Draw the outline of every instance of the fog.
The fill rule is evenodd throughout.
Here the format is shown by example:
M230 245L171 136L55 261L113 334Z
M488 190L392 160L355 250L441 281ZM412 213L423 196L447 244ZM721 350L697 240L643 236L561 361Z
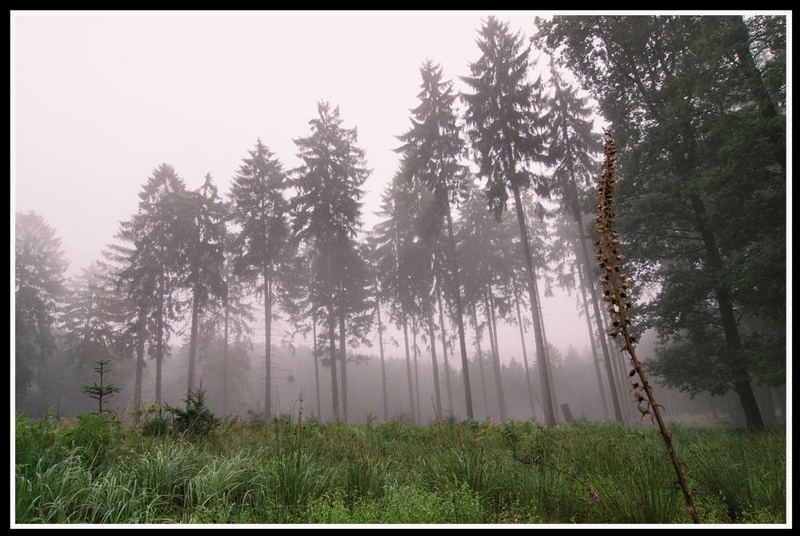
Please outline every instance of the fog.
M294 140L306 136L321 99L339 107L345 128L355 128L370 173L363 185L360 239L380 221L381 196L400 166L398 135L408 130L410 111L418 105L421 66L428 58L441 65L456 94L467 89L461 79L481 53L475 41L483 19L494 14L528 37L534 33L536 12L351 12L57 13L17 12L12 18L12 197L12 215L34 211L55 230L69 264L65 276L76 277L112 243L121 223L137 211L140 190L157 165L170 164L191 190L198 189L209 172L223 198L230 192L232 177L259 138L289 170L301 165ZM437 356L444 416L435 410L429 341L419 336L414 378L419 415L411 414L401 329L386 322L385 347L388 409L383 409L378 334L372 329L365 342L348 348L349 422L406 418L425 423L438 418L466 416L456 324L446 320L449 379L439 345ZM564 403L574 419L605 420L613 417L601 398L579 294L540 281L541 313L553 363L552 373L558 422L565 422ZM332 420L330 365L320 355L318 399L310 335L293 334L295 326L286 312L277 310L272 329L272 413ZM250 346L245 346L229 375L235 386L225 401L221 394L220 347L199 348L197 383L207 390L209 407L217 413L253 419L264 409L264 314L256 298ZM525 334L534 397L531 401L523 365L523 349L515 316L498 319L498 353L502 371L507 419L543 420L534 343L530 326ZM706 423L743 422L732 395L695 397L667 388L658 391L668 417ZM26 410L37 415L54 406L64 416L92 410L94 403L79 392L79 385L62 384L56 358L23 404ZM483 332L484 374L476 361L475 330L464 315L475 418L500 418L487 333ZM185 315L170 340L171 352L164 360L162 402L176 406L185 395L190 315ZM114 363L108 379L123 388L109 403L122 414L132 411L135 363L132 359ZM155 362L147 358L142 377L142 401L155 400ZM763 389L758 400L773 407L773 419L782 419L783 389ZM635 405L623 396L625 420L632 424L649 422L634 415ZM534 48L532 54L535 72L543 74L548 60ZM644 361L653 354L653 334L641 341Z

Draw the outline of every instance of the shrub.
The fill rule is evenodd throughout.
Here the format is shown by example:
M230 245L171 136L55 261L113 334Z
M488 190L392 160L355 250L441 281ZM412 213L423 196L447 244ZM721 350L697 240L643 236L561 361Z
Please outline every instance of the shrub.
M169 433L172 424L169 418L162 415L157 415L144 421L141 426L141 434L145 436L163 436Z
M186 405L186 409L174 408L170 410L175 416L174 424L176 431L182 434L197 437L207 436L210 432L220 425L221 421L205 406L205 391L201 388L195 391L189 389L185 399Z
M265 414L261 412L259 412L249 409L247 412L247 417L246 426L250 427L259 428L263 427L267 424L267 420Z
M77 415L78 423L76 427L65 430L61 436L62 445L78 451L84 461L88 461L91 468L101 463L119 431L119 423L112 414L106 413L99 415L90 413Z

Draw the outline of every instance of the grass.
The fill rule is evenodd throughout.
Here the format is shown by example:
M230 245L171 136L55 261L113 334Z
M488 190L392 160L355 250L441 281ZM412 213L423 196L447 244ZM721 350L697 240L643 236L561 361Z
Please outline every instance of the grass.
M47 418L34 422L19 416L16 425L16 523L171 523L202 524L333 523L337 524L430 523L488 524L505 523L689 523L683 500L656 431L626 428L615 424L578 423L545 429L534 424L506 422L501 425L475 421L419 427L401 422L357 426L282 423L250 426L231 423L200 439L177 434L143 435L141 429L124 429L88 418L72 424ZM672 425L674 439L703 523L786 523L785 436L783 429L760 432Z

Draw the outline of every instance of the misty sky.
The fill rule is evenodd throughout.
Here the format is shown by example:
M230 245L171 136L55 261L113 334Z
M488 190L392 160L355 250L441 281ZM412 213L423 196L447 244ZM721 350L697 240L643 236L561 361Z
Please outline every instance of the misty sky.
M469 74L469 63L481 56L475 41L483 18L492 13L530 37L537 12L402 12L380 13L347 12L293 13L286 12L140 13L55 13L17 12L12 15L12 211L36 211L57 231L70 263L69 276L100 257L103 247L112 242L120 221L136 212L139 190L159 163L170 163L191 189L199 186L205 173L211 173L223 196L227 194L232 175L258 136L281 160L287 170L298 165L293 140L310 134L308 121L315 117L317 101L326 100L339 106L345 127L356 127L372 174L365 184L364 227L373 227L382 191L398 167L397 136L409 128L409 110L416 106L420 82L419 68L427 57L442 65L445 78L454 80L457 92L465 87L457 78ZM575 297L561 297L543 301L547 337L564 352L570 344L581 350L588 344L584 319L577 314ZM500 348L504 358L521 358L517 331L501 329Z

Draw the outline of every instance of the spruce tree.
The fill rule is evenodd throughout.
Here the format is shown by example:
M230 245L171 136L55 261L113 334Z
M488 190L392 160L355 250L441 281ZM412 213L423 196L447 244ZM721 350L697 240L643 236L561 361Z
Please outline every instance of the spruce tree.
M249 281L263 301L265 336L265 366L264 411L266 419L272 419L272 332L273 308L276 301L286 290L284 283L295 256L294 243L291 239L289 216L289 203L283 193L289 185L287 175L277 157L258 139L254 148L249 150L234 178L230 192L231 220L241 228L234 239L234 247L238 254L234 261L234 274Z
M137 334L137 384L135 398L137 404L141 403L141 371L144 365L144 343L149 340L148 352L156 361L156 374L155 397L157 404L161 405L162 371L163 360L169 351L169 340L182 313L182 304L177 293L182 267L181 263L178 225L181 212L178 208L178 200L186 194L185 184L170 165L161 164L150 176L139 194L140 200L138 210L129 220L121 222L117 238L124 243L115 249L120 269L117 275L119 285L137 308L135 319Z
M521 241L521 251L528 273L528 284L537 358L540 364L545 424L550 427L556 423L549 377L549 367L541 325L537 285L529 238L529 232L522 200L522 190L531 186L536 177L524 167L532 161L546 162L547 158L542 133L541 115L536 102L538 91L534 83L528 82L529 46L525 46L521 35L512 33L507 24L490 16L483 24L478 41L482 56L470 65L471 76L461 78L473 91L462 96L467 105L465 118L471 143L477 158L480 176L486 179L485 190L489 206L499 219L506 207L509 189L514 197Z
M343 127L338 107L332 109L328 103L320 102L317 107L318 116L310 121L311 135L294 140L302 166L294 171L292 183L298 193L292 200L293 227L294 237L309 246L313 256L312 266L321 289L318 306L326 308L328 337L332 378L333 413L336 420L340 419L338 383L336 376L336 333L338 324L340 337L344 334L348 304L342 292L348 287L353 288L354 280L348 279L345 267L353 266L354 242L361 225L361 210L362 186L368 175L363 151L357 144L357 130ZM348 388L342 385L343 392Z
M55 331L59 304L65 291L64 276L67 266L60 240L54 231L39 214L32 212L16 212L15 217L15 263L14 267L15 287L14 303L15 309L15 383L17 396L24 396L33 381L37 370L55 351Z
M440 288L449 287L449 293L455 306L455 318L458 329L467 414L470 419L474 417L463 321L463 308L458 263L451 210L451 205L463 194L467 180L467 168L460 162L465 150L465 143L461 136L454 105L456 98L451 82L442 80L442 68L427 60L421 68L422 83L419 95L420 103L412 112L411 127L406 133L399 137L403 144L398 150L403 156L403 169L408 179L430 192L429 204L418 213L421 219L420 236L433 254L438 248L433 247L441 234L446 234L449 247L447 278L451 285L443 285L445 258L441 255L431 261L439 266ZM433 330L434 293L425 293L426 301L424 305L431 341L431 351L435 354ZM433 355L437 407L441 408L436 361Z
M181 203L181 224L180 233L182 261L185 277L181 285L191 293L190 345L187 390L194 391L195 387L198 346L198 332L203 312L211 303L218 305L225 293L223 267L228 211L218 194L209 173L200 188L195 191L187 192Z
M549 125L548 146L552 164L552 195L558 199L564 213L569 214L574 223L575 231L567 234L577 236L571 243L574 254L580 265L581 278L593 309L597 332L608 382L611 387L610 398L616 421L623 422L623 416L619 391L614 387L622 378L614 370L605 335L606 329L602 320L596 286L593 282L600 276L591 260L586 229L586 191L590 186L598 165L592 155L597 152L598 142L592 130L591 110L586 97L581 97L562 78L551 63L550 87L552 91L549 110L546 118ZM602 378L598 379L602 392ZM593 329L589 337L594 338Z
M377 214L383 219L374 227L375 252L380 284L384 299L389 303L388 316L403 332L410 415L415 417L417 413L414 388L409 337L409 322L419 314L419 294L417 285L420 281L418 276L415 251L418 238L416 233L418 201L423 194L406 176L402 165L382 194L381 211Z

